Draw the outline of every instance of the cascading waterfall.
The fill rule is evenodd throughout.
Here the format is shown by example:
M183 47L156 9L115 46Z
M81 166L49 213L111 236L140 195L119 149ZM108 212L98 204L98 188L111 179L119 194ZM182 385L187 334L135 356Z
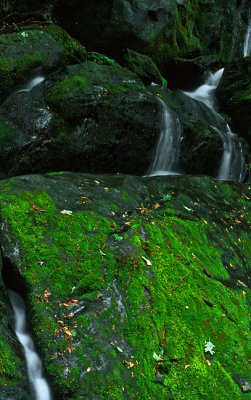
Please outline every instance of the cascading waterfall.
M242 146L238 139L238 136L232 132L229 126L223 118L215 110L215 99L214 95L223 73L224 69L223 68L210 75L205 84L202 85L193 92L183 92L188 96L202 102L211 109L218 119L222 121L225 127L225 131L214 126L211 127L220 135L223 142L223 153L218 174L217 179L222 180L242 181L244 178L246 169Z
M251 18L250 18L245 38L243 52L243 56L245 57L250 55L251 53Z
M152 163L147 173L147 176L166 175L174 175L178 173L173 170L177 164L179 158L180 146L180 139L182 130L180 122L177 116L170 110L162 99L158 98L159 103L161 104L162 112L162 116L161 131L158 143L156 149L154 158Z
M11 304L14 312L15 322L15 332L18 339L23 347L27 365L28 376L32 386L36 400L52 400L50 389L47 382L43 377L42 372L42 363L38 355L35 350L35 346L31 337L27 330L25 306L23 299L17 293L12 290L8 291Z

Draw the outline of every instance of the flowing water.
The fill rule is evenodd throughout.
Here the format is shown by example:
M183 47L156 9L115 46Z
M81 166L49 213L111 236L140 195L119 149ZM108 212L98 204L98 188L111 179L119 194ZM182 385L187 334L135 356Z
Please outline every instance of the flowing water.
M37 353L36 353L34 344L32 339L30 335L27 331L27 327L25 305L23 299L15 292L11 290L8 291L11 304L14 312L15 322L15 332L18 339L23 347L27 365L28 376L32 387L34 392L35 400L52 400L50 389L46 381L43 377L42 370L42 363Z
M232 132L229 126L223 118L215 111L215 91L221 79L224 70L223 68L210 75L205 84L202 85L193 92L183 92L188 96L199 101L204 103L208 107L209 107L224 127L220 129L215 126L211 126L219 135L221 137L223 144L223 153L217 177L220 180L225 180L242 181L244 178L246 169L244 156L242 147L237 135Z
M36 86L45 80L45 77L43 76L38 76L32 79L27 83L26 87L18 91L19 92L28 92L30 91Z
M146 176L167 175L174 175L178 173L173 170L177 165L179 158L181 133L182 131L180 122L177 116L170 110L162 99L158 98L158 100L160 103L162 111L162 116L161 131L158 143L156 149L154 159Z
M250 55L251 53L251 19L250 17L249 23L246 34L244 43L243 56L245 57Z

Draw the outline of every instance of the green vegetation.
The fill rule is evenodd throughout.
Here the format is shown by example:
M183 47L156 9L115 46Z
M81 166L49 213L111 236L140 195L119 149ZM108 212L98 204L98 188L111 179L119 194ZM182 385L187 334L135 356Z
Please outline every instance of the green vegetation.
M79 175L78 184L73 173L48 174L48 192L44 191L38 179L32 191L18 191L19 179L1 183L1 219L4 223L4 232L10 232L12 243L19 247L21 264L19 270L25 282L32 325L37 342L45 358L46 370L62 399L80 400L81 396L105 399L215 399L243 399L242 391L232 380L233 376L248 376L250 355L249 310L247 301L250 291L241 280L232 278L240 273L245 283L246 264L250 263L247 246L247 205L245 192L222 183L214 183L208 179L187 184L196 193L194 201L185 194L179 195L164 183L147 182L136 196L123 182L119 185L93 176ZM219 208L208 202L201 191L203 183L207 188L207 194L214 190ZM208 340L215 346L213 355L204 352ZM139 205L135 207L135 198L141 199ZM69 197L74 186L74 197ZM67 188L70 182L72 187L70 192ZM246 400L251 394L244 394Z

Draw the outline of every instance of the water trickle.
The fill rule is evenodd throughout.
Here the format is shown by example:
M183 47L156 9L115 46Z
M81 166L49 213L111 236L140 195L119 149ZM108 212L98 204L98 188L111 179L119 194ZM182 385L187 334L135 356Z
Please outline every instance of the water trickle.
M24 89L19 90L18 92L28 92L30 91L36 86L45 80L45 77L42 76L38 76L34 78L29 81Z
M35 346L31 337L27 330L25 306L23 299L17 293L12 290L8 291L11 304L14 312L15 322L15 332L18 339L23 347L27 365L28 376L34 391L35 400L52 400L50 389L46 381L42 375L42 363L38 355L35 350Z
M175 114L169 110L167 106L163 100L158 98L159 103L160 102L162 110L162 116L161 131L158 143L156 149L154 159L148 171L147 176L165 175L176 175L179 174L173 170L177 165L179 159L180 147L180 139L182 130L180 122L177 116L173 115Z
M244 179L246 170L245 161L242 147L237 135L233 133L223 117L218 114L215 109L215 91L225 70L223 68L210 75L205 84L202 85L193 92L183 92L188 96L203 103L210 108L225 129L220 129L216 127L212 127L219 135L223 143L223 152L218 174L217 179L222 180L242 181Z
M244 57L249 56L251 53L251 18L250 18L246 34L244 43L243 54Z

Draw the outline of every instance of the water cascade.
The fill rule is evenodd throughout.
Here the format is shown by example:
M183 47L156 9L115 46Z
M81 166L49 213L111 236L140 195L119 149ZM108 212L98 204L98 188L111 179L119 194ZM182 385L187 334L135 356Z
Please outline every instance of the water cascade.
M161 131L158 143L156 149L154 158L152 163L147 173L147 176L166 175L174 175L178 173L173 170L176 166L179 159L180 145L180 139L182 130L180 122L177 116L175 116L162 99L158 98L162 109L162 114Z
M25 309L25 305L23 299L15 292L11 290L8 291L11 304L14 312L15 322L15 332L18 339L23 347L27 365L28 376L32 386L36 400L52 400L50 389L46 381L42 375L42 363L37 353L36 353L33 341L30 335L27 331L26 314Z
M218 121L220 121L223 128L219 129L216 125L211 127L218 133L222 140L223 144L223 153L217 178L220 180L226 180L241 181L244 179L246 167L242 147L237 135L232 132L229 126L223 118L215 111L215 91L221 79L224 70L223 68L210 75L205 84L202 85L193 92L183 92L188 96L205 104L215 115Z
M36 86L45 80L45 77L42 76L38 76L32 79L27 83L26 87L18 91L19 92L28 92L30 91Z
M246 34L244 43L243 56L245 57L250 55L251 53L251 18L250 18Z

